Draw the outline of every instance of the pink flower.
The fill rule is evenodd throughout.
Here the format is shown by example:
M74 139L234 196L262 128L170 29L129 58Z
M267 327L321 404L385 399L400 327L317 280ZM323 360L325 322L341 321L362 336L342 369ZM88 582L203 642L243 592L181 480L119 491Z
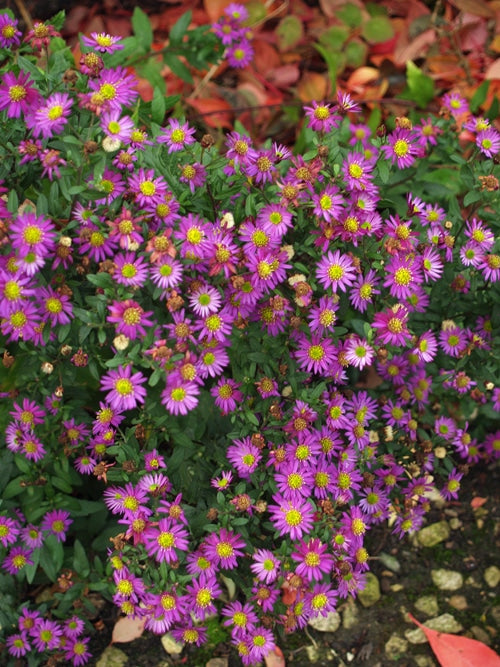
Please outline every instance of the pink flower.
M108 391L106 399L112 408L122 411L133 409L140 403L144 403L146 393L146 389L141 385L146 382L146 378L139 372L132 374L132 367L129 365L125 366L121 366L116 369L109 370L107 374L101 379L101 390Z

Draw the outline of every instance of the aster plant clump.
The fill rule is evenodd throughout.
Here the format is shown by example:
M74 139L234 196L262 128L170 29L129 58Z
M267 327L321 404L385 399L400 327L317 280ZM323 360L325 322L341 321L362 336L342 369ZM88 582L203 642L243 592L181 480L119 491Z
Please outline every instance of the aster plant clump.
M82 37L82 59L75 64L55 25L38 24L24 42L13 16L1 14L0 141L0 307L2 402L7 406L1 452L0 563L15 612L1 622L7 655L36 662L51 653L76 666L88 662L89 591L112 600L124 616L143 618L146 629L197 647L209 641L215 624L248 666L264 659L283 633L297 630L363 588L370 558L366 539L371 527L387 522L401 538L422 526L433 490L447 499L457 498L462 477L475 462L495 459L500 451L498 366L499 288L497 129L457 95L444 99L441 116L390 119L375 131L364 123L360 107L347 94L306 106L300 140L295 150L272 142L258 146L240 125L226 135L219 146L180 117L158 117L158 105L140 100L135 77L119 60L123 41L116 35ZM36 608L25 600L28 586L53 584L54 595ZM230 29L243 17L227 16Z

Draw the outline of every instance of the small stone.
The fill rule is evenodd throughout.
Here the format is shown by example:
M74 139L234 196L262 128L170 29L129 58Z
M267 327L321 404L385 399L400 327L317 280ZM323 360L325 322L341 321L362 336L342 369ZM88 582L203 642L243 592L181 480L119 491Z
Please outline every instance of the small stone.
M418 667L436 667L436 663L430 657L423 655L414 655L416 656L412 656Z
M358 593L358 597L361 603L365 607L369 607L375 604L379 600L381 596L380 585L378 580L376 576L370 572L366 572L366 584L365 588Z
M424 547L432 547L448 539L450 535L450 527L446 521L441 521L425 527L418 532L417 535L418 543Z
M342 624L343 628L348 630L358 625L359 621L359 610L353 598L349 598L345 608L342 615Z
M464 595L452 595L448 600L448 604L457 610L461 611L467 609L468 605L467 600Z
M399 584L394 584L390 586L390 590L393 592L399 592L402 590L404 590L404 586L403 585L398 583Z
M341 622L341 618L339 612L330 612L325 616L318 615L317 617L309 619L308 623L311 627L320 632L335 632L339 627Z
M104 651L99 659L96 664L96 667L123 667L128 663L128 658L126 654L115 646L108 646Z
M393 633L385 645L385 653L389 659L394 660L401 658L402 654L406 653L408 646L408 641L400 636L396 633Z
M412 644L423 644L427 642L427 639L424 633L419 627L415 629L409 629L404 632L405 636L408 641Z
M491 639L488 633L482 628L478 626L471 626L470 630L474 637L476 639L487 645L491 645Z
M316 663L319 659L319 653L318 649L314 646L313 645L310 645L306 646L306 652L310 663Z
M184 647L184 644L176 641L170 633L165 633L161 638L161 642L165 651L170 655L174 656L178 656L182 651Z
M497 626L500 626L500 606L495 606L490 609L490 614Z
M401 569L401 566L398 560L393 556L384 552L381 552L378 557L382 564L390 570L396 573L399 573Z
M485 571L483 576L485 581L489 587L494 588L499 584L500 580L500 569L495 566L489 566Z
M469 586L479 589L483 587L479 581L478 581L474 575L471 575L466 579L465 583L468 587Z
M449 524L449 525L452 530L456 530L462 527L463 523L459 518L455 517L450 519Z
M463 627L450 613L445 613L435 618L428 620L425 624L430 628L439 632L448 633L457 633L463 631Z
M441 590L457 590L463 586L463 577L461 573L455 571L443 569L439 569L437 570L432 570L431 574L434 585Z
M419 598L415 601L415 608L420 612L425 614L430 617L433 617L437 615L439 611L437 597L433 595L427 595Z

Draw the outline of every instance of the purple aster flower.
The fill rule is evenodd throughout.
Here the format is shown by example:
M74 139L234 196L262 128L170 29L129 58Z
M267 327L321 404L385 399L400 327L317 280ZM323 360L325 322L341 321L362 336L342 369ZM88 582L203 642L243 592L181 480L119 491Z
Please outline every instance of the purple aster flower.
M5 547L16 542L18 536L20 532L20 525L18 521L9 517L5 516L0 516L0 543Z
M143 257L137 257L134 252L121 253L115 256L114 260L115 266L115 270L113 274L113 278L118 284L136 287L143 287L148 279L149 266Z
M392 164L397 164L398 168L402 169L410 167L415 161L415 158L420 155L419 147L417 143L415 134L410 130L402 128L397 128L394 132L390 133L387 138L388 144L382 146L381 150L387 159L391 159Z
M79 64L80 69L81 73L90 77L98 77L101 72L104 68L104 62L101 56L94 52L87 53L82 53L80 57ZM96 107L101 105L95 105Z
M366 159L363 153L355 152L349 152L342 166L342 171L348 190L358 190L365 191L371 184L371 173L375 165L372 162Z
M81 34L81 40L84 46L93 49L102 53L113 53L124 48L124 44L120 42L122 38L119 36L112 36L106 33L91 32L90 37Z
M179 261L167 256L158 259L156 263L149 268L151 281L159 288L163 290L164 295L167 290L175 287L181 283L183 278L183 266Z
M489 158L493 158L500 150L500 133L492 127L481 131L476 135L476 143L481 153L485 155Z
M104 501L109 510L115 514L127 514L130 516L135 516L146 510L144 506L148 501L148 495L145 489L138 487L134 487L131 483L127 483L124 487L108 487L104 492Z
M43 543L43 535L40 528L32 524L29 524L21 530L21 538L25 546L30 549L40 548ZM0 526L0 533L1 531L1 524Z
M297 341L298 348L294 354L298 361L299 366L301 370L318 374L328 374L328 370L336 359L336 347L329 338L321 338L320 336L313 334L310 341L306 335L301 333Z
M67 124L73 102L68 93L55 93L45 100L44 104L40 107L32 114L26 114L26 125L32 130L33 136L37 137L42 136L45 140L61 133L63 128Z
M317 103L316 101L312 101L312 106L304 106L305 115L308 121L307 126L308 127L317 132L327 133L339 125L341 118L329 104L324 102Z
M213 313L202 319L194 325L194 330L199 332L199 339L204 340L205 339L208 344L212 341L217 341L224 343L232 332L232 320L225 308L218 313Z
M172 629L171 633L174 639L188 644L192 644L199 646L205 643L207 638L207 629L199 625L195 626L190 618L188 622L184 622L183 626Z
M281 565L279 560L272 552L267 549L257 549L252 556L253 562L249 567L258 580L268 584L273 583L279 576L281 569Z
M348 338L344 351L346 360L353 366L361 370L366 366L370 366L375 356L375 351L373 347L369 345L367 340L354 335L353 337Z
M111 369L106 373L101 380L101 390L108 391L106 399L112 409L121 411L133 409L140 403L144 403L146 394L146 390L142 385L148 380L139 372L132 374L132 367L128 365L126 366L121 366L116 369Z
M46 619L40 619L32 629L30 632L30 636L33 640L35 648L41 653L47 650L51 650L59 647L60 641L63 634L63 630L57 622Z
M135 194L137 204L141 207L148 205L156 204L161 202L166 193L168 188L166 183L162 176L155 177L155 172L151 169L147 170L141 169L129 176L128 183L131 192Z
M243 395L239 388L241 385L230 378L226 378L222 377L210 391L215 400L215 405L220 409L223 414L227 414L234 411L243 400Z
M271 520L275 528L281 536L287 535L293 540L301 539L305 533L309 533L313 526L314 508L307 500L300 500L296 501L286 500L283 496L275 495L272 497L276 504L269 504L268 509Z
M200 392L199 384L184 379L179 372L175 372L168 375L166 386L161 395L161 401L169 413L175 415L185 415L196 407L198 403L198 396Z
M271 630L267 629L262 626L255 626L246 633L245 639L250 649L248 659L249 657L249 664L263 660L276 646L273 635Z
M258 211L256 219L257 224L262 224L264 230L273 236L281 239L287 230L293 226L292 215L285 207L279 204L269 204L264 206Z
M183 526L175 522L170 518L163 518L158 521L157 526L149 526L144 535L144 541L146 550L149 556L153 557L159 562L165 562L169 564L174 564L178 562L178 554L175 550L185 551L188 547L188 532Z
M16 633L9 636L6 641L7 650L10 655L16 658L20 658L22 657L31 650L31 646L28 641L25 631L21 633Z
M234 569L238 564L237 557L245 555L241 548L246 546L246 544L239 534L229 531L222 527L218 533L211 533L204 541L205 546L204 550L209 560L215 563L216 567L224 569Z
M46 451L42 443L37 436L30 431L21 433L19 440L19 447L18 451L24 455L29 460L36 462L40 461L45 455Z
M485 279L492 282L496 282L500 281L500 254L492 253L491 254L485 253L478 267Z
M20 572L26 565L33 565L33 561L29 559L33 550L20 546L13 547L4 559L2 565L3 569L13 576Z
M249 177L258 185L272 182L277 171L275 163L276 158L272 151L268 149L264 149L257 152L255 159L250 162L243 165L244 173Z
M313 482L313 475L311 470L301 462L295 460L291 460L285 462L275 475L275 479L278 490L286 500L300 500L309 497L311 486Z
M327 584L315 584L311 591L309 591L305 594L304 603L306 610L310 613L313 618L319 615L326 616L331 612L336 610L337 592L332 588L330 584L326 583Z
M413 257L403 257L398 255L392 258L384 268L386 272L386 278L383 284L385 287L389 287L390 295L400 300L411 296L412 292L416 285L421 285L423 278L420 268Z
M12 72L7 72L3 75L0 86L0 111L6 109L8 118L19 118L21 113L25 114L31 110L40 100L40 94L34 86L29 74L21 70L17 76Z
M495 237L490 228L483 223L484 222L473 217L472 221L467 221L465 226L464 235L469 239L477 244L484 250L490 250L494 244Z
M100 126L105 135L113 139L119 140L124 143L128 143L131 137L132 132L134 128L134 124L131 118L127 116L122 116L120 110L114 109L109 111L104 112L100 118Z
M418 143L425 148L429 144L433 146L437 145L437 137L444 131L439 127L437 126L431 117L425 119L421 118L418 125L414 126L414 132L417 138Z
M250 630L254 629L258 621L258 617L254 610L253 606L249 603L242 603L238 601L230 603L223 608L221 614L228 618L223 623L224 626L232 627L231 633L233 637L236 636L243 636Z
M441 347L445 353L453 357L459 357L466 348L468 343L468 339L467 330L460 327L452 324L446 327L439 333L439 342Z
M54 223L48 219L42 217L30 212L26 212L19 215L10 226L9 237L13 248L17 249L21 257L25 256L30 253L45 255L54 249L56 236Z
M322 543L318 538L308 539L307 542L301 539L298 545L294 545L295 550L291 555L292 560L298 563L295 569L296 573L310 582L314 580L319 581L323 579L323 575L331 572L334 560L332 555L326 553L329 545Z
M168 153L176 152L182 150L187 146L195 143L195 139L193 135L195 134L195 129L190 127L187 122L182 123L176 119L170 118L167 127L162 129L162 133L157 137L156 141L159 143L165 143L168 147Z
M41 523L41 529L46 531L55 536L59 542L64 542L66 539L66 532L73 521L70 517L70 513L68 511L56 509L46 513Z
M444 95L442 101L442 105L455 117L469 112L469 105L466 99L462 97L459 93L455 92L451 92Z
M63 325L69 323L73 317L73 310L69 296L57 292L50 287L40 288L40 290L37 294L39 301L39 311L42 321L48 322L53 326L59 324Z
M225 54L228 64L232 67L242 69L248 66L252 62L254 51L252 46L249 40L244 38L235 43L231 44L226 50Z
M92 474L94 469L97 464L97 460L87 455L83 455L76 458L74 462L74 466L77 471L82 474L88 475Z
M385 513L389 505L389 500L386 492L382 488L381 486L376 485L372 487L363 487L360 493L360 497L359 504L360 508L365 514L372 515L382 512Z
M427 363L433 360L437 352L438 347L436 338L434 334L430 329L419 336L413 351L418 355L419 359Z
M64 656L65 660L70 661L74 667L79 667L86 664L93 655L87 650L90 637L70 637L66 642L64 646Z
M255 161L258 155L257 151L252 147L251 138L234 131L228 134L225 141L226 145L228 148L226 155L227 160L232 162L235 166L242 165L247 165Z
M190 191L194 194L196 188L200 187L206 182L206 168L200 163L196 162L191 164L185 164L180 168L181 172L179 179L180 182L188 184Z
M222 593L215 576L202 572L199 576L199 578L194 580L191 585L186 585L187 598L191 611L198 619L202 620L207 616L215 612L216 610L213 600Z
M246 437L240 440L237 439L233 441L234 444L229 446L226 454L229 461L236 470L239 476L244 479L249 479L251 474L253 473L262 457L260 450L256 446L252 444L250 437Z
M99 74L98 78L89 80L88 85L91 92L87 95L90 102L99 107L106 109L117 109L121 110L122 107L129 107L133 105L138 96L136 77L128 73L126 69L122 67L112 69L103 69Z
M372 325L376 332L376 338L384 344L388 344L400 346L406 346L407 342L411 339L411 334L407 327L407 322L409 314L408 309L403 305L399 303L383 311L375 314Z
M317 263L316 272L316 276L323 287L327 288L331 288L333 292L340 290L345 292L347 288L353 284L356 272L353 260L347 254L343 254L338 250L330 251Z
M337 220L340 217L344 210L344 199L336 185L328 185L323 191L312 196L312 202L314 206L313 213L317 216L328 222Z
M274 611L276 602L280 595L280 588L274 588L266 584L257 583L256 585L252 587L252 591L253 595L251 599L255 600L264 613L273 613Z
M146 336L147 330L143 327L151 327L155 323L149 318L153 315L152 311L145 312L141 306L135 301L128 299L124 301L114 301L109 307L110 314L105 320L116 324L116 333L123 334L132 340L137 338Z
M174 232L173 236L182 242L180 253L182 257L191 256L204 258L206 253L210 250L210 244L209 235L211 228L209 224L199 216L195 214L189 213L182 218L178 229Z
M22 34L20 30L18 30L18 20L3 12L0 16L0 47L8 49L19 45L21 40Z

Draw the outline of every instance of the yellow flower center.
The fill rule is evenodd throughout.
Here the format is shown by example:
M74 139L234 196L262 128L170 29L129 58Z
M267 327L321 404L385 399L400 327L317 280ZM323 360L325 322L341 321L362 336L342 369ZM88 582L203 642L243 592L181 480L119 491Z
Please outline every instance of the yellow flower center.
M119 378L115 383L115 390L122 396L127 396L133 393L133 385L131 381L127 378Z
M185 398L187 393L185 389L181 387L180 387L173 389L171 392L171 399L177 402L182 402Z
M330 115L329 110L327 107L323 106L318 106L314 111L314 117L318 120L326 120Z
M389 321L387 326L390 332L393 333L401 333L403 329L403 326L401 320L395 317L394 317L389 320Z
M130 263L127 263L123 265L121 269L121 273L124 278L130 279L136 276L137 274L137 269L134 264Z
M223 558L227 558L233 555L234 551L234 550L231 544L227 542L219 542L216 547L216 551L219 557Z
M25 87L17 84L9 87L9 96L10 100L14 102L18 102L26 97L27 91Z
M399 157L403 157L406 156L409 151L409 144L405 140L399 139L394 143L393 150L395 154Z
M56 297L50 297L46 299L46 308L48 312L55 314L60 313L63 309L62 303L60 299Z
M105 83L99 88L98 94L105 100L111 100L115 98L117 94L117 91L114 85L110 83Z
M396 270L394 274L394 280L396 284L404 286L408 285L412 280L412 273L408 268L402 267Z
M189 243L193 244L197 244L200 243L203 238L203 234L201 230L197 227L193 227L188 230L186 237Z
M123 321L128 325L132 325L139 324L141 320L141 312L139 308L133 307L129 307L124 311L123 316Z
M355 163L351 163L348 168L348 172L351 177L357 179L361 178L363 174L363 169L359 164Z
M299 525L302 521L302 515L300 511L296 509L290 509L285 512L285 520L287 524L291 527Z
M165 549L169 549L174 546L175 542L175 535L171 532L161 532L157 538L157 542L160 548Z
M21 289L19 285L14 281L7 281L4 288L4 294L8 300L13 301L19 298L21 294Z
M47 115L48 119L52 121L59 119L63 114L63 107L60 105L56 105L52 107L48 111Z
M24 327L28 320L26 315L21 311L16 311L10 315L9 319L12 326L17 329Z
M129 580L123 579L118 582L117 587L118 592L123 595L128 596L132 595L133 591L133 586L132 584Z
M185 137L185 132L181 128L177 128L172 131L171 135L171 139L173 143L181 143L184 141Z

